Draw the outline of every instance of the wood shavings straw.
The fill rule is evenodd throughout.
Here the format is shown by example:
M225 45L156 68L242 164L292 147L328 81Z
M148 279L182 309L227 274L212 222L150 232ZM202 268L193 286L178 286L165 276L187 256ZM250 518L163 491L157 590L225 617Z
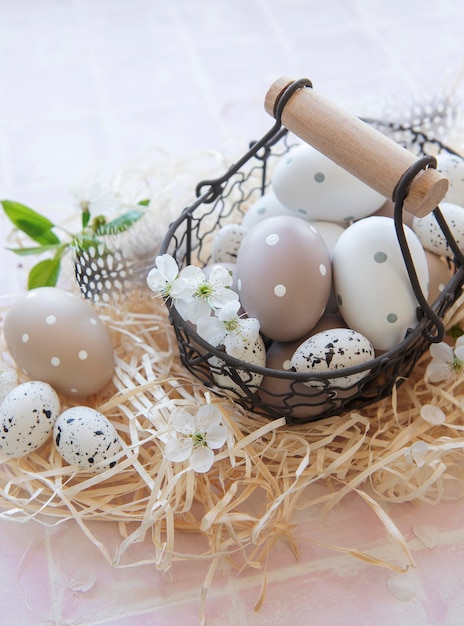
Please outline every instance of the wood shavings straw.
M224 559L239 571L245 568L264 569L270 549L282 538L298 556L298 542L294 536L293 512L304 509L330 510L347 494L355 493L364 500L405 556L404 564L389 563L366 554L360 547L345 548L323 544L363 561L403 572L414 563L406 542L381 505L387 502L432 503L464 495L464 460L463 378L448 382L439 387L423 381L425 369L430 359L428 351L419 361L410 379L394 390L393 396L359 411L303 425L287 426L284 419L270 420L247 412L231 400L217 397L184 369L178 356L174 335L163 301L144 293L135 294L120 310L107 307L99 310L112 335L116 365L112 385L87 402L112 420L124 443L118 464L99 475L84 474L65 464L55 451L52 440L27 457L0 464L0 486L1 518L21 521L34 520L50 526L72 518L108 561L116 566L127 565L131 547L151 533L154 551L130 565L153 563L160 571L167 571L175 560L197 559L211 561L202 594L203 600L219 563ZM219 407L229 434L226 446L217 452L211 471L197 475L184 463L171 463L164 458L163 428L168 427L170 414L176 407L197 408L208 402ZM115 554L91 532L89 521L111 520L119 524L121 541ZM437 404L446 415L446 423L434 426L420 417L420 408L425 404ZM451 309L446 320L447 326L464 322L463 297ZM199 538L197 551L186 552L178 539L186 533L195 533Z

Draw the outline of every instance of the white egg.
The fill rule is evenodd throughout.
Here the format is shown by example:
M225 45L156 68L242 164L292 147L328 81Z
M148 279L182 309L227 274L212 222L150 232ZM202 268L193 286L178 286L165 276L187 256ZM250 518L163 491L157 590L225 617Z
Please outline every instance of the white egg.
M291 359L292 368L297 372L316 374L324 372L338 372L349 367L360 365L366 363L375 357L374 349L368 339L361 334L351 329L343 328L335 328L316 333L302 343L296 350ZM330 378L329 385L345 389L354 385L367 375L371 371L367 369L360 372L345 376ZM317 386L319 381L311 381L304 384L310 386Z
M376 350L390 350L404 339L407 330L417 325L417 311L418 303L409 278L396 234L394 222L391 218L375 216L365 218L348 227L338 240L334 250L333 259L334 287L340 313L349 327L364 335L372 344ZM424 296L428 296L428 268L424 250L413 230L404 225L404 230L420 285Z
M236 263L238 252L243 239L247 233L247 228L240 224L227 224L218 230L215 236L212 246L212 263Z
M385 203L384 197L311 146L304 144L291 150L278 164L272 176L272 188L279 201L289 209L295 211L298 216L308 220L321 220L347 223L374 213Z
M9 392L0 406L0 454L13 458L23 457L36 450L45 443L51 434L60 410L60 401L56 393L49 384L39 381L29 381L19 385Z
M449 187L444 199L445 201L464 207L464 159L456 155L451 154L447 152L442 152L437 157L437 170L449 179Z
M116 456L122 449L120 440L116 430L113 425L103 414L96 410L85 406L75 406L61 413L55 423L53 434L56 449L62 458L70 465L77 466L82 470L93 473L99 473L113 467L117 462Z
M432 213L422 218L415 217L413 221L413 229L425 249L440 256L445 256L452 259L454 255L442 230L434 214ZM464 251L464 208L455 204L447 202L443 202L438 206L447 224L461 251Z
M270 217L285 215L295 215L292 211L287 208L279 201L274 192L270 191L262 196L253 204L249 207L242 220L242 225L249 230L259 222Z
M318 220L310 222L314 226L321 236L323 240L326 245L330 255L332 258L333 251L335 247L336 243L343 232L344 232L345 228L340 225L336 223L327 221Z

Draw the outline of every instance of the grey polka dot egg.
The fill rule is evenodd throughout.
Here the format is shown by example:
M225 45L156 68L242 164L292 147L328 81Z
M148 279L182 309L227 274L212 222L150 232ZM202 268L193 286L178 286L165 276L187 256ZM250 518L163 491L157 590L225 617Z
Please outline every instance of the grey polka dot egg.
M336 328L316 333L303 342L296 350L291 359L292 369L297 372L315 374L323 372L338 372L349 367L360 365L366 363L374 358L375 354L373 347L366 337L352 329L342 328ZM369 369L346 376L330 378L331 385L343 388L348 388L358 382L368 374ZM309 386L317 386L318 381L305 383Z
M112 341L106 327L89 303L82 298L64 290L53 287L40 287L19 296L6 313L4 325L4 336L9 350L17 365L27 377L33 380L41 380L51 385L58 393L76 398L89 396L101 390L112 378L114 365Z
M17 386L7 394L0 407L0 453L10 458L17 458L25 456L36 450L45 443L51 434L60 410L60 401L54 389L46 383L39 381L28 381Z
M116 456L121 450L121 443L116 430L110 421L101 413L94 409L84 406L77 406L66 410L57 418L53 431L53 436L56 449L62 458L70 465L76 466L82 470L93 473L99 473L113 467L117 462Z

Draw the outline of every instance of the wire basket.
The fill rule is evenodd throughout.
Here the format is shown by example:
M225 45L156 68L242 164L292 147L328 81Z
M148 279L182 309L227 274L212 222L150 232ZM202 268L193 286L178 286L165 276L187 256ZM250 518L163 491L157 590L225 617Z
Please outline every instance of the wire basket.
M445 333L443 317L460 294L464 279L464 258L437 205L433 212L454 254L454 272L451 279L434 303L430 306L421 292L403 229L402 213L412 182L420 171L436 165L435 154L445 151L462 158L453 150L419 132L408 129L408 144L420 155L401 177L394 189L394 217L397 235L414 292L418 301L417 324L396 347L361 365L317 374L299 373L256 366L230 356L222 349L211 345L198 335L193 324L185 321L170 301L166 300L172 325L175 331L182 363L195 377L218 394L232 398L247 410L273 419L285 417L288 423L304 423L362 408L390 395L393 388L409 377L418 359L431 344L442 340ZM192 264L205 268L211 261L211 248L216 232L227 224L240 223L248 207L269 190L273 168L292 146L299 143L299 138L283 125L282 116L291 97L299 90L312 87L310 81L304 79L290 83L280 99L275 113L276 123L259 141L251 143L248 152L220 178L200 181L196 188L196 198L171 225L161 245L160 254L168 253L175 258L180 268ZM339 378L363 373L362 378L349 387L339 384ZM378 128L388 130L388 123L370 120ZM267 349L273 342L263 337Z

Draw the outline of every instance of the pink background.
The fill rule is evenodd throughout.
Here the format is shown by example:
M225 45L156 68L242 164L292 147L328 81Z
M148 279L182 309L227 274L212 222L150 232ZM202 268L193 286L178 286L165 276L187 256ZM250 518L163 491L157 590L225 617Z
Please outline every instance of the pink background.
M97 167L115 173L141 154L162 151L175 158L206 149L244 151L250 140L260 137L272 124L263 107L264 93L277 76L309 77L320 92L356 114L381 114L386 107L441 94L453 84L464 98L464 9L461 0L392 0L383 3L367 0L61 0L0 0L0 197L21 201L59 221L73 212L68 188ZM293 624L409 626L439 625L456 626L464 624L464 501L429 506L399 505L385 507L408 541L417 567L403 575L312 544L310 539L359 549L401 566L406 560L367 505L353 494L329 513L295 517L301 557L297 562L286 544L278 544L268 559L266 601L259 612L254 611L262 582L261 571L221 571L214 580L206 603L208 623L215 626ZM0 520L0 624L138 626L198 623L199 594L207 564L177 564L163 577L151 564L132 568L113 568L72 521L51 527ZM0 294L15 293L24 289L26 273L16 266L17 258L3 248L10 225L0 213ZM117 546L117 529L110 523L98 523L94 531L110 546ZM137 548L139 559L151 550L148 542Z

